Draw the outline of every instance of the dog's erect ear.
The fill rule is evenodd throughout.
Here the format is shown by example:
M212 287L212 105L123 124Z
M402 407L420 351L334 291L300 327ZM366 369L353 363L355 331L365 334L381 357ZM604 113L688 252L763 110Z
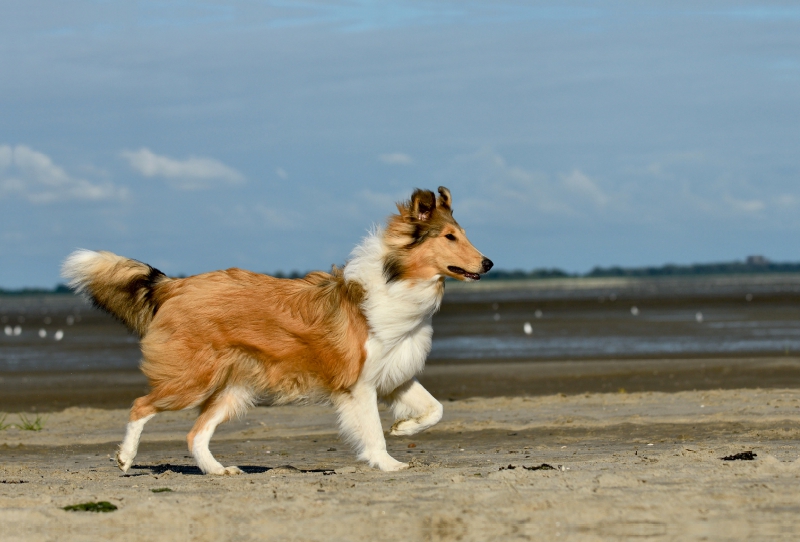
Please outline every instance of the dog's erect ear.
M441 186L437 188L440 196L437 200L437 205L442 208L452 211L451 203L452 201L450 192L445 186Z
M424 222L429 221L436 207L436 198L433 192L428 190L415 189L411 197L410 207L408 210L409 216L412 220Z

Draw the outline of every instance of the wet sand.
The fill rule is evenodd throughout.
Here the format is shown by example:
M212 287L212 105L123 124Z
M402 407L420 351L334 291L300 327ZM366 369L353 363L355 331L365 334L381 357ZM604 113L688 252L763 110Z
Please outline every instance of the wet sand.
M607 360L515 361L472 362L444 361L429 365L419 379L427 389L443 402L475 397L506 397L615 392L642 392L647 391L670 392L698 390L753 388L800 388L800 356L779 356L775 357L727 357ZM147 381L138 370L8 373L0 375L0 411L52 412L73 406L101 408L128 408L135 398L148 393Z
M445 403L445 419L430 431L412 437L388 438L389 453L413 465L408 471L383 474L358 463L336 435L332 410L322 406L256 408L244 419L221 426L210 447L222 463L242 466L247 474L231 477L203 477L188 456L184 438L192 423L192 412L159 414L146 428L134 467L124 476L111 460L127 417L126 410L71 408L47 415L39 433L11 428L0 431L0 535L3 540L428 540L743 540L796 540L799 533L800 390L788 389L586 394L561 396L474 398ZM111 513L67 512L61 508L90 501L108 501L118 508ZM724 461L720 458L748 451L756 453L753 461ZM532 470L546 463L555 470ZM11 413L5 423L18 419Z

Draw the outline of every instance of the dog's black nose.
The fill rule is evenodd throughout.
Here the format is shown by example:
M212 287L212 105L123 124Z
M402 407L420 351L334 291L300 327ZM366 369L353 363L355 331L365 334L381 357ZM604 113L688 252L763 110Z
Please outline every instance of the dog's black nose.
M484 258L482 262L483 270L484 273L488 272L493 266L493 262L489 259L488 258Z

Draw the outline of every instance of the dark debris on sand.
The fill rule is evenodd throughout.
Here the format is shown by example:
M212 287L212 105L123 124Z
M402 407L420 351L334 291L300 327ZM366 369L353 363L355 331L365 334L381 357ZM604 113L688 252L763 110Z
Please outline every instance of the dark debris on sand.
M116 506L106 501L100 501L98 502L89 502L67 506L63 508L66 511L82 511L102 513L111 512L117 510Z
M539 470L559 470L554 467L545 463L540 464L542 465L528 467L523 465L522 468L526 470L534 471ZM513 470L518 467L512 464L510 464L506 467L500 467L499 469L500 471L505 470Z
M758 456L751 451L745 451L739 453L721 458L721 459L725 461L746 460L746 461L753 460Z

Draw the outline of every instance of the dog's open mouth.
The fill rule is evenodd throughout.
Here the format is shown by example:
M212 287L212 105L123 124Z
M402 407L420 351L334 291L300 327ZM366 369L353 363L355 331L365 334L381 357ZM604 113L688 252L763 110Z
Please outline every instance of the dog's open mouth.
M459 267L453 266L448 266L448 270L456 274L462 275L467 278L473 280L480 280L480 275L476 273L471 273Z

